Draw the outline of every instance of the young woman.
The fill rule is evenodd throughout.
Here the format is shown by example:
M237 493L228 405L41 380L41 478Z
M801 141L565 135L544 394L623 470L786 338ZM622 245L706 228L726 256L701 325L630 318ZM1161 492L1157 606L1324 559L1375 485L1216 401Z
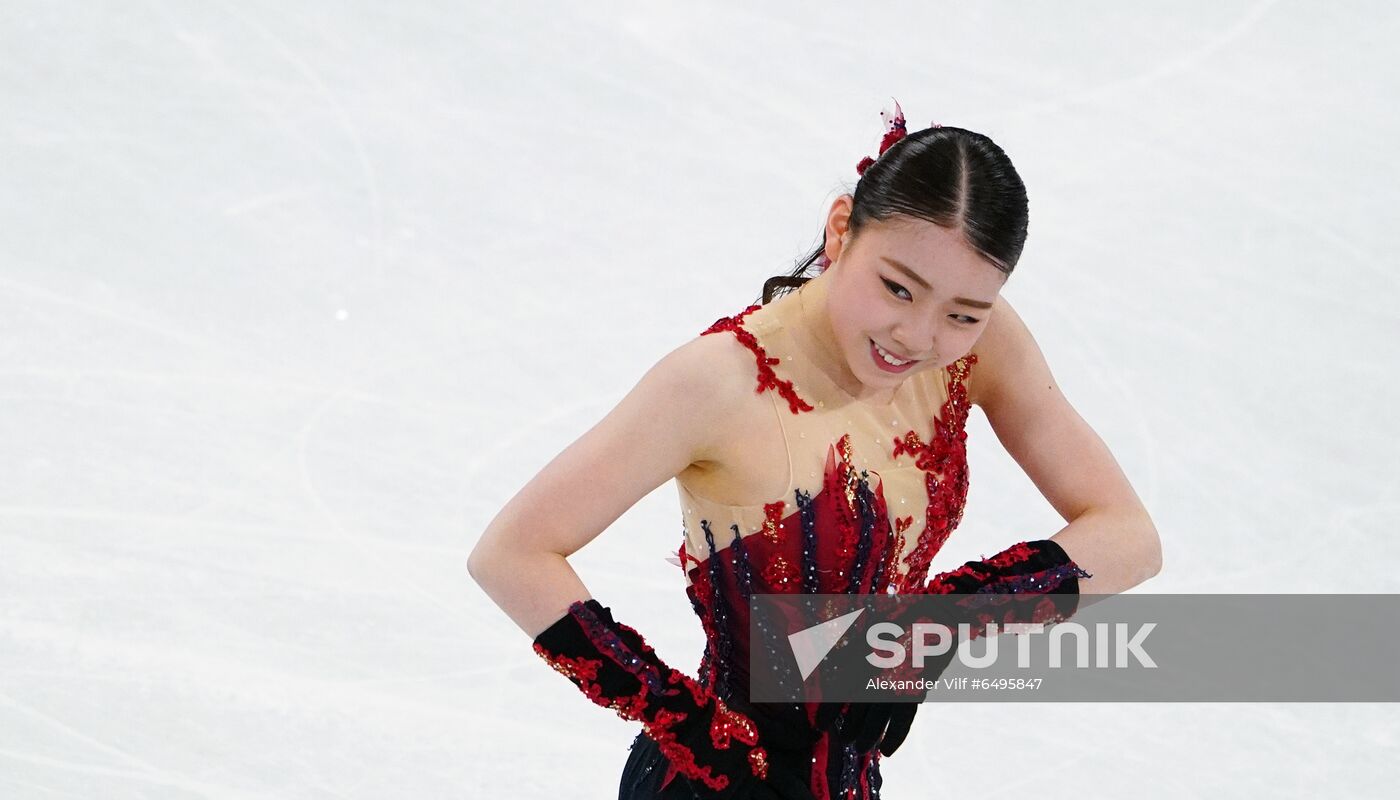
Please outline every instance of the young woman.
M791 275L768 280L762 301L714 324L660 360L610 414L546 466L497 516L469 557L469 572L533 640L536 652L595 702L643 724L623 771L620 798L876 798L881 784L879 762L902 742L918 704L756 704L748 702L748 599L757 593L894 593L1013 592L1045 594L1035 619L1065 619L1081 592L1112 595L1159 572L1161 547L1151 519L1105 445L1061 394L1027 327L999 292L1021 255L1029 218L1024 185L1003 150L982 134L938 125L909 135L897 103L877 158L861 160L856 190L835 200L827 216L822 244ZM662 662L638 632L611 617L566 562L638 500L672 477L677 481L685 524L678 559L708 643L695 678ZM928 578L929 563L961 520L968 484L964 426L972 404L981 407L999 439L1068 524L1049 538L1018 542L992 557Z

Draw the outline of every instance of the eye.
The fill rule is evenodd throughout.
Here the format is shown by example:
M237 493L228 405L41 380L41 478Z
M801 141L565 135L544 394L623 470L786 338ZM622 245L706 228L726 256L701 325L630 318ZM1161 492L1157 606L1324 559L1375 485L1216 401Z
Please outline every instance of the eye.
M898 297L900 292L905 292L906 296L908 294L908 290L896 283L882 278L882 281L892 294ZM912 299L912 296L911 296L906 299Z
M971 317L967 315L950 315L957 319L960 324L967 325L972 325L977 324L980 320Z

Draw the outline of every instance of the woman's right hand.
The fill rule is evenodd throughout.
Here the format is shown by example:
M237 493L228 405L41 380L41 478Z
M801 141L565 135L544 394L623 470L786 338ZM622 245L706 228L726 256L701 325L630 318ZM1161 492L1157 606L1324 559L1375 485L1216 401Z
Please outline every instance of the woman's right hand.
M718 789L709 778L684 778L695 797L722 800L816 800L807 783L810 754L818 733L805 724L796 724L779 704L751 704L736 698L728 703L711 694L702 710L672 729L678 744L696 756L696 761L714 765L713 774L725 776L724 786ZM764 765L760 776L751 767L757 757Z

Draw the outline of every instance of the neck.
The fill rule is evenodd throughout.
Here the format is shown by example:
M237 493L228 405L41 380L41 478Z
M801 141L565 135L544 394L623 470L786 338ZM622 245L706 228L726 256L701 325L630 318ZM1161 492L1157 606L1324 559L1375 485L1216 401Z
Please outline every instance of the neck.
M873 392L858 380L850 368L839 346L827 309L828 285L833 272L829 270L805 283L798 291L798 314L803 345L816 365L850 396L863 401L879 400L874 394L889 395L888 389Z

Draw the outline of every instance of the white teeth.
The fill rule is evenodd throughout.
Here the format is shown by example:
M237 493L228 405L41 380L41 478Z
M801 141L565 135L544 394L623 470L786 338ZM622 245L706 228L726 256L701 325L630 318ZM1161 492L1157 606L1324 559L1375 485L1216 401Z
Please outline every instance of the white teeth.
M895 366L899 366L912 362L908 361L902 361L893 357L878 344L873 342L877 351L886 362Z

